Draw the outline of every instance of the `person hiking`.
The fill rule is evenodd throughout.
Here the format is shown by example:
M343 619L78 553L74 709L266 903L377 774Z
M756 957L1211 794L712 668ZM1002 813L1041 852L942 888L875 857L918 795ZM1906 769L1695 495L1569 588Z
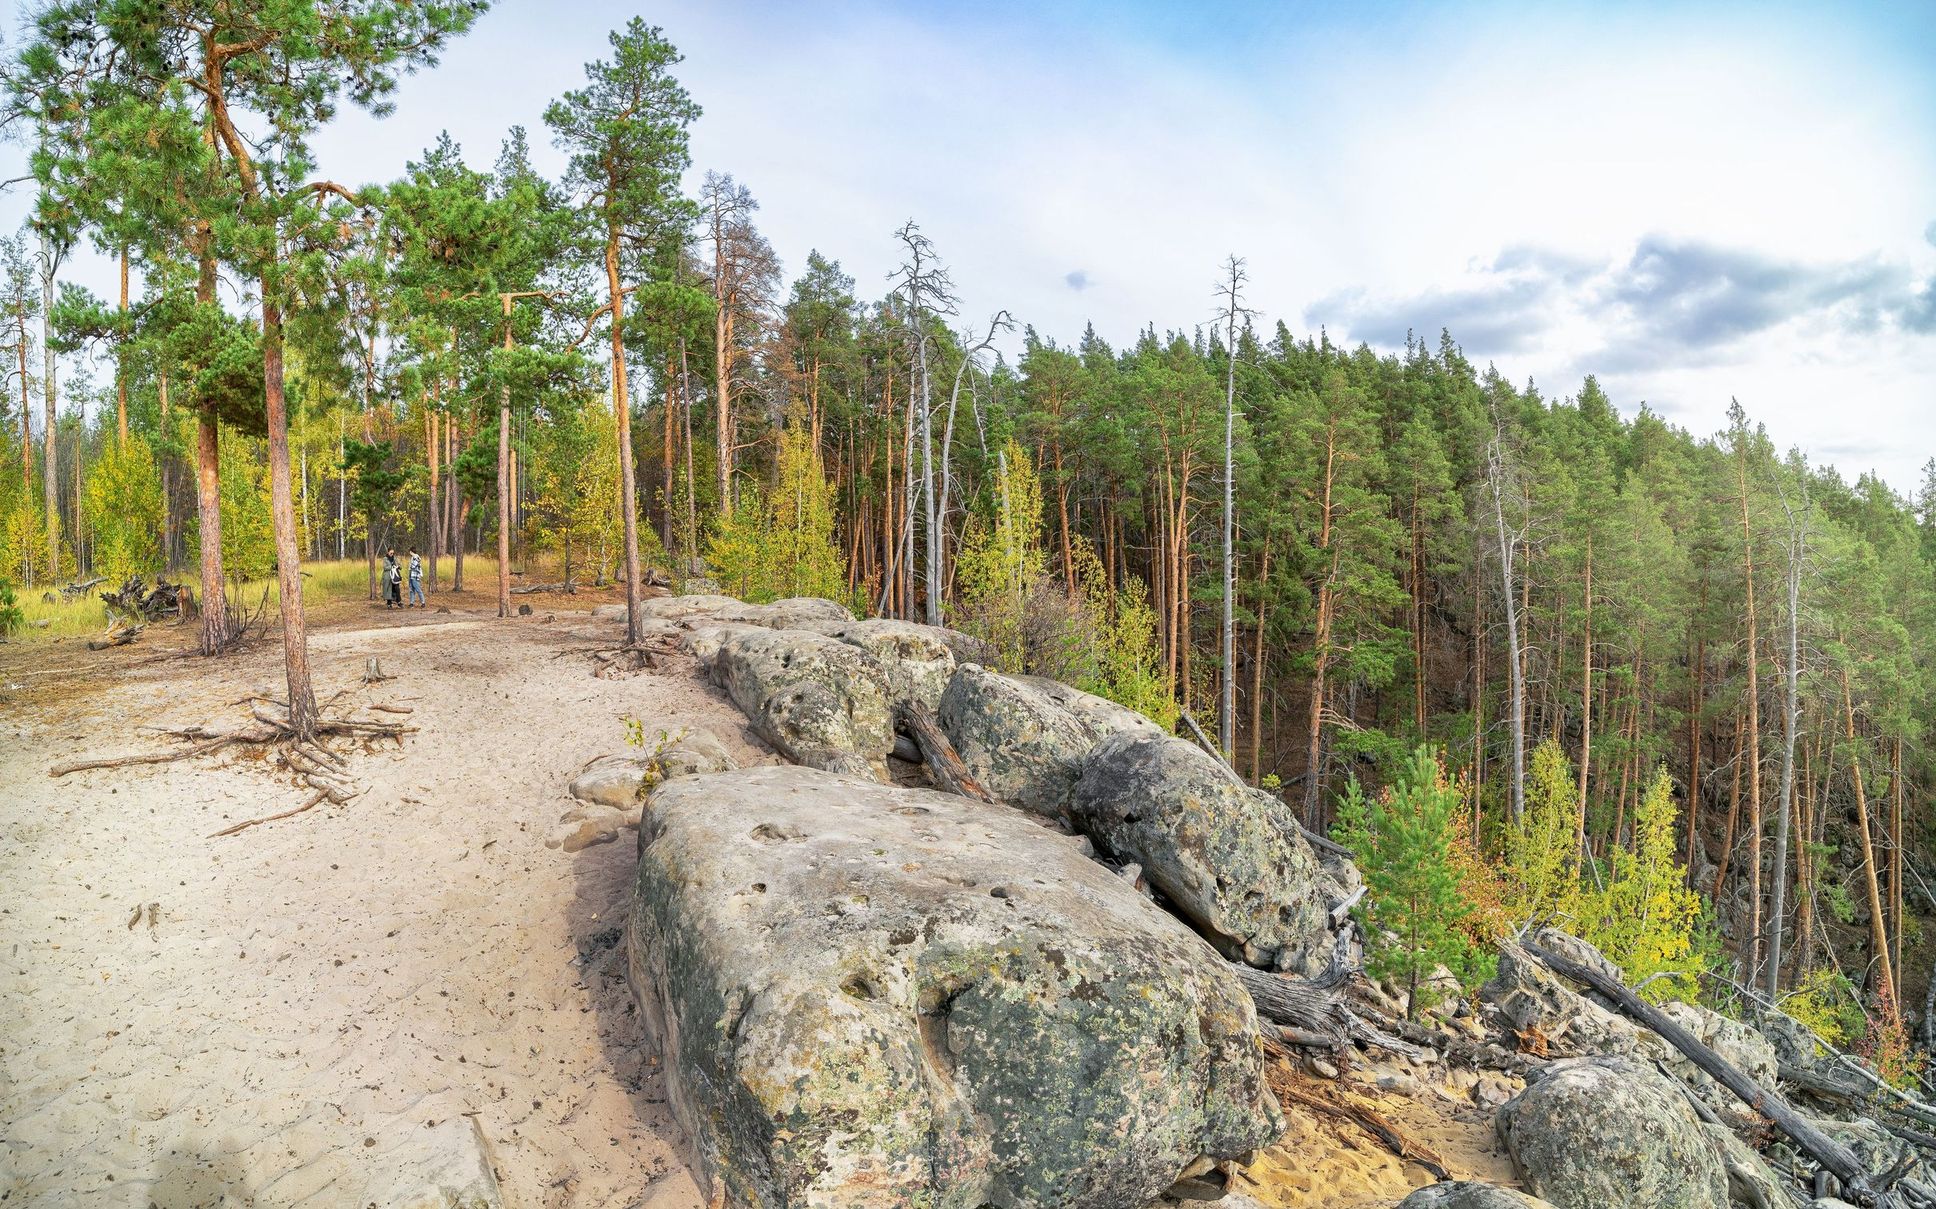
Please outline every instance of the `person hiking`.
M394 548L385 552L383 572L386 609L402 607L401 592L401 571Z
M409 603L418 607L427 608L427 602L423 589L423 563L419 553L414 547L409 552L408 569Z

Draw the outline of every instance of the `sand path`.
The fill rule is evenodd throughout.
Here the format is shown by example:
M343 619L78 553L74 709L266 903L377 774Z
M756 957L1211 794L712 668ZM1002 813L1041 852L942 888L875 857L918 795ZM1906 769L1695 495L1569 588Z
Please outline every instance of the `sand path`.
M623 982L617 939L635 856L628 838L568 856L542 843L565 804L563 785L589 758L623 749L625 715L712 728L743 761L764 758L735 709L685 668L602 681L576 648L610 640L615 628L575 613L510 625L459 615L358 613L311 636L319 696L356 684L370 653L400 679L352 692L338 705L406 704L420 733L352 757L365 797L215 840L212 831L301 801L287 775L246 752L50 779L45 770L62 759L162 748L166 741L134 731L142 721L230 727L246 719L243 692L280 693L279 649L271 642L225 660L180 659L114 672L73 693L0 697L0 1183L7 1204L339 1206L381 1202L424 1145L471 1120L509 1205L697 1207L701 1202Z

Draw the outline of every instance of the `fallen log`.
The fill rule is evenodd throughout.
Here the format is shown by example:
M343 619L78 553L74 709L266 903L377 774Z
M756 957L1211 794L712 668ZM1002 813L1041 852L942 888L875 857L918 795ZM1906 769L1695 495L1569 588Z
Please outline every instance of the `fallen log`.
M509 589L511 594L527 594L545 592L569 594L575 594L577 589L576 581L570 580L560 582L516 586Z
M139 638L146 626L139 624L128 625L118 620L103 633L102 637L91 640L86 644L89 650L97 651L130 644Z
M1871 1174L1863 1168L1856 1154L1848 1147L1825 1134L1772 1091L1764 1089L1664 1013L1634 995L1624 984L1599 970L1576 963L1524 938L1520 946L1561 976L1594 990L1625 1014L1664 1038L1711 1078L1727 1088L1754 1111L1768 1118L1803 1152L1842 1183L1848 1199L1859 1205L1880 1206L1895 1203L1887 1191L1878 1188Z
M939 790L990 803L995 801L994 795L972 775L939 725L932 710L918 700L901 703L897 710L897 721L914 741L931 778Z
M1324 1038L1324 1047L1339 1053L1351 1041L1421 1061L1430 1056L1429 1051L1385 1032L1352 1010L1344 998L1343 988L1349 977L1349 967L1336 962L1316 979L1302 979L1273 974L1234 961L1228 965L1252 999L1259 1015L1275 1024L1289 1026L1303 1034ZM1295 1036L1286 1038L1296 1044L1306 1044Z
M82 598L93 593L94 589L102 583L106 582L104 577L96 577L88 580L71 582L59 588L60 595L69 599Z

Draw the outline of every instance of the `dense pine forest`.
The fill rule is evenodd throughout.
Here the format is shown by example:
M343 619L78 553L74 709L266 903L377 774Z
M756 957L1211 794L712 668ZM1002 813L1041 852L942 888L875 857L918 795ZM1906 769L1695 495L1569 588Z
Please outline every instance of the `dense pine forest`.
M0 441L0 625L33 642L27 611L75 580L183 577L200 597L203 652L225 651L251 601L234 585L277 577L292 726L314 725L299 588L305 563L360 560L372 596L383 549L422 550L430 592L490 585L514 625L513 580L620 586L634 605L650 582L753 599L827 595L874 614L956 626L991 641L1005 670L1050 675L1102 693L1221 748L1244 779L1282 794L1306 825L1382 851L1366 820L1438 776L1461 929L1564 916L1676 994L1722 1004L1768 994L1904 1079L1935 1040L1927 921L1936 914L1936 760L1926 728L1936 697L1936 461L1915 496L1788 449L1744 397L1717 431L1689 431L1595 382L1540 383L1465 356L1456 331L1419 332L1400 350L1348 347L1251 310L1243 252L1203 268L1204 292L1120 343L967 309L918 218L878 236L902 261L892 280L856 281L829 247L787 266L762 234L752 166L691 164L687 134L701 114L665 32L633 20L583 79L494 147L429 146L393 181L316 178L309 139L344 103L380 109L398 79L471 24L474 4L376 2L319 25L264 6L66 2L42 6L7 69L10 130L31 155L34 218L0 249L7 420ZM119 292L98 297L69 278L86 249L117 267ZM533 165L541 140L564 153L555 179ZM1438 939L1412 946L1436 963L1459 949Z

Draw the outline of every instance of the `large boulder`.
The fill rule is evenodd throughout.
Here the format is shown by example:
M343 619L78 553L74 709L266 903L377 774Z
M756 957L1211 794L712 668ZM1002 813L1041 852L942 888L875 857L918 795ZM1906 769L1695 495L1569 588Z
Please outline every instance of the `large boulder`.
M1660 1011L1708 1046L1725 1061L1772 1093L1777 1087L1779 1065L1775 1049L1763 1035L1752 1028L1704 1007L1676 1001L1661 1005ZM1676 1048L1665 1046L1661 1059L1667 1070L1696 1093L1708 1107L1729 1124L1744 1130L1760 1126L1761 1116L1705 1073Z
M1161 729L1138 713L1053 681L1003 675L972 663L959 666L942 696L937 712L940 724L970 772L1001 801L1056 818L1066 816L1085 755L1102 739L1122 729L1161 735Z
M1280 1131L1249 999L1209 946L1064 837L1024 814L964 798L775 766L669 782L648 802L629 938L628 972L649 1033L665 1055L670 1104L691 1137L703 1179L726 1204L756 1206L1078 1206L1110 1209L1147 1204L1202 1159L1239 1159Z
M858 647L808 631L753 630L737 632L725 639L711 662L711 677L749 718L755 731L793 762L824 770L886 779L885 759L895 746L886 677L878 662Z
M893 619L870 619L857 621L812 624L805 627L863 649L879 662L887 677L891 702L898 703L912 701L936 709L960 659L969 658L960 652L978 649L979 641L949 629Z
M1475 1181L1453 1180L1418 1188L1399 1203L1396 1209L1553 1209L1548 1202L1515 1190Z
M1214 756L1179 738L1130 730L1106 737L1084 758L1069 812L1070 822L1108 854L1141 865L1146 877L1200 931L1229 956L1266 968L1304 969L1312 958L1321 966L1329 949L1328 904L1323 901L1317 860L1281 801L1238 783Z
M1626 1055L1645 1048L1649 1056L1663 1056L1667 1047L1659 1038L1570 988L1532 955L1514 943L1502 943L1494 977L1480 988L1479 999L1495 1023L1515 1036L1520 1049L1542 1056Z
M1729 1184L1724 1162L1679 1087L1647 1064L1621 1057L1594 1057L1553 1063L1536 1083L1498 1110L1497 1130L1528 1190L1560 1209L1601 1209L1623 1205L1647 1206L1651 1209L1728 1209Z

